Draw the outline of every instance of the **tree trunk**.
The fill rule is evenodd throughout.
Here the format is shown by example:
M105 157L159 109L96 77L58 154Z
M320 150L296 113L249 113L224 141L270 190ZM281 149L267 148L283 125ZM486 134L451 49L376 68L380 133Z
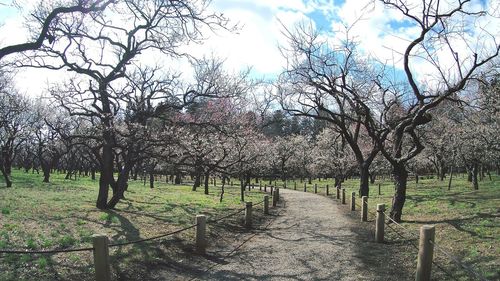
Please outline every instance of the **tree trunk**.
M360 184L359 193L360 197L365 196L369 196L369 165L367 165L368 164L364 163L359 166L360 171Z
M240 177L240 188L241 202L245 202L245 196L244 191L245 193L245 187L244 182Z
M193 184L192 191L196 191L197 189L201 184L201 171L197 168L196 170L195 179Z
M376 178L376 174L369 173L370 183L373 184L375 183Z
M48 164L42 164L41 167L42 165L43 177L44 175L43 182L45 183L49 183L50 175L50 168L46 165Z
M477 163L474 163L472 169L472 182L473 188L474 190L478 190L479 188L478 182L479 166Z
M5 184L6 182L6 187L12 187L12 183L9 173L8 175L3 167L1 168L0 169L4 178Z
M451 189L453 174L453 166L451 166L450 169L450 176L448 186L448 190L452 190Z
M91 172L91 180L95 180L96 178L96 173L95 169L92 169Z
M393 166L393 176L395 187L395 193L392 202L392 208L390 213L390 217L397 222L401 222L402 211L406 198L406 192L408 173L404 164L399 163Z
M99 189L98 197L96 203L96 207L100 209L107 209L108 206L107 201L108 197L109 187L113 187L114 182L113 169L114 160L113 153L113 149L111 144L113 140L110 132L106 131L103 134L104 138L104 142L102 154L102 158L100 170Z
M154 187L154 182L155 180L153 172L151 171L149 174L149 178L150 188L153 189Z
M179 174L178 172L175 176L174 183L177 185L182 183L181 176L180 172Z
M204 180L204 194L208 195L209 193L209 179L210 173L208 170L206 173L205 171Z

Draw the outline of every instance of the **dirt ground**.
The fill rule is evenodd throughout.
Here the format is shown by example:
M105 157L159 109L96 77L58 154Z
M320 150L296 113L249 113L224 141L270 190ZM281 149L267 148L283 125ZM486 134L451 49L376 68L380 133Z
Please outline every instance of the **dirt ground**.
M204 256L193 254L191 247L186 246L184 254L180 253L171 262L163 262L149 268L147 279L152 280L399 280L413 280L414 276L398 257L397 252L405 249L388 243L378 244L373 242L373 222L359 222L359 212L351 212L346 205L342 206L333 199L314 194L282 189L280 193L282 199L277 208L271 210L271 215L266 217L259 216L253 230L247 232L238 225L242 221L216 226L210 226L212 243ZM255 206L255 212L260 212L260 207Z

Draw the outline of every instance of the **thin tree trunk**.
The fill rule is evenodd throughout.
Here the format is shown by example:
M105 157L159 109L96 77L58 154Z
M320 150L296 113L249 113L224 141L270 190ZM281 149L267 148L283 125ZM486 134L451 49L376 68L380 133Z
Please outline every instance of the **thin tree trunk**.
M204 194L208 195L209 193L209 178L210 174L209 171L207 171L204 176Z
M395 187L395 193L393 197L392 203L392 207L390 212L390 216L393 220L397 222L401 222L402 212L406 198L406 193L408 173L406 169L404 164L398 163L393 168L393 175Z
M472 169L472 181L474 191L479 189L478 181L479 165L476 163L474 163Z
M369 165L365 164L367 163L362 163L364 164L359 165L360 173L360 184L359 193L360 197L363 196L369 196Z
M153 171L150 171L149 176L149 181L151 190L152 189L154 188L154 183L155 179L154 176Z

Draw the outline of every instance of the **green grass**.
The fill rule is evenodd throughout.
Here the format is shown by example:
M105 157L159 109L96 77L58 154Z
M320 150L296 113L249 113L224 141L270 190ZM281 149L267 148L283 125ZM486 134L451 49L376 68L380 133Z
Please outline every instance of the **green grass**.
M403 211L403 221L402 225L418 237L420 225L428 224L436 225L436 242L487 278L494 280L500 279L500 274L498 267L500 260L500 176L494 175L491 182L487 177L479 183L479 190L473 190L464 175L454 175L451 191L447 191L448 179L441 181L435 177L420 178L418 186L413 179L409 180L407 190L407 198ZM373 222L377 203L384 203L388 214L390 209L395 186L389 177L384 180L378 180L370 186L369 207L369 220ZM435 259L453 273L460 280L470 280L465 271L455 265L439 251L435 251ZM324 195L326 191L326 184L330 185L330 196L334 199L336 195L332 180L314 180L311 184L307 184L307 192L314 192L314 184L318 184L318 194ZM342 185L346 190L347 202L349 206L351 192L358 194L359 186L359 180L346 180ZM412 252L401 252L402 259L413 261L416 253ZM440 274L439 270L433 269L439 280L446 280L446 276ZM398 239L397 235L388 230L388 239ZM297 181L297 190L303 191L303 182ZM293 189L293 181L288 181L287 186ZM378 187L379 183L381 188L381 195L378 195ZM282 181L277 181L277 185L282 186Z
M0 249L62 249L80 247L92 247L92 234L103 233L110 237L111 243L128 241L155 236L193 224L196 214L205 214L215 218L244 207L240 200L239 187L226 187L223 201L219 203L220 186L210 186L209 195L205 195L202 187L195 192L191 191L191 185L171 185L158 181L153 189L139 181L130 181L128 191L114 210L102 211L95 207L98 182L84 176L76 180L64 180L64 174L52 174L50 183L42 183L42 175L24 173L15 169L12 174L13 188L0 187ZM92 251L50 255L30 255L0 254L0 280L53 280L57 278L66 278L87 280L92 277ZM112 254L112 258L122 268L133 267L138 268L142 266L142 260L155 260L158 256L175 255L164 249L159 249L158 242L126 247ZM261 202L264 194L257 190L245 191L246 201ZM192 242L194 237L194 229L176 235L188 244Z

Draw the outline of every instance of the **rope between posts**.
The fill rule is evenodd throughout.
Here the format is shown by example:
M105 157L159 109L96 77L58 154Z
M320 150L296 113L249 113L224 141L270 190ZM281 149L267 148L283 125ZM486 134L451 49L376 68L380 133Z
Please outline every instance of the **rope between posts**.
M155 236L148 238L141 239L130 241L118 243L115 243L109 244L109 247L114 247L127 245L140 243L158 239L168 236L169 236L188 230L197 226L197 224L193 224L193 225L188 226L181 229L176 230L171 232L156 236Z
M86 248L81 248L65 249L55 250L57 249L49 250L7 250L0 250L0 254L50 254L63 253L72 252L76 252L91 251L95 249L92 247L88 247Z
M488 281L487 279L472 268L471 267L464 264L451 254L444 250L442 246L431 240L429 240L429 244L430 243L439 251L446 256L457 265L461 267L467 271L470 275L482 281Z
M386 223L387 226L402 238L405 239L407 239L406 243L410 245L418 251L420 251L419 250L418 246L411 242L412 238L408 239L407 237L406 237L394 228L389 224ZM433 260L432 263L434 265L443 272L449 277L453 279L454 280L458 280L454 276L438 264ZM403 227L403 229L407 230L407 229ZM417 238L413 238L414 239L419 239Z
M265 202L264 201L264 200L261 201L255 204L253 204L253 206L257 206Z
M211 220L208 220L207 223L215 223L225 219L236 215L244 211L246 209L244 208L241 209L235 212L228 215L223 216L219 218Z

